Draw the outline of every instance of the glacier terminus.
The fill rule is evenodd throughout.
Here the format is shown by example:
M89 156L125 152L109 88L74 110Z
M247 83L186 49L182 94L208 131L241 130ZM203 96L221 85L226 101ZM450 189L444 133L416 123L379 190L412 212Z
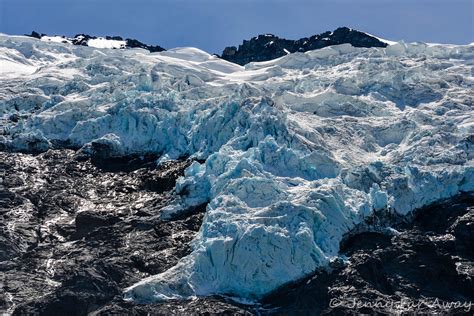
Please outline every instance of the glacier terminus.
M72 45L21 36L0 35L0 148L14 152L43 152L56 148L78 148L82 154L106 159L130 155L157 154L157 165L180 159L193 160L175 184L172 201L158 210L162 220L172 219L203 205L207 205L202 225L192 243L192 251L171 268L124 289L124 300L147 303L214 295L224 295L248 302L256 301L289 282L300 280L340 257L340 243L350 232L375 229L366 223L369 218L408 217L418 209L474 190L474 45L456 45L392 42L386 47L365 48L342 44L304 52L296 52L269 61L251 62L243 66L229 62L195 48L178 48L152 53L143 49L112 49Z

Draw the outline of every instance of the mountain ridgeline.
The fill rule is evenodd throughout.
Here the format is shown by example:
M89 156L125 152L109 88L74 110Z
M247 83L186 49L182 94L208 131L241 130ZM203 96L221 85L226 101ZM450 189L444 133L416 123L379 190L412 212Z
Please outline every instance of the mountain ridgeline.
M288 56L241 66L190 46L153 54L143 49L128 49L131 43L118 37L72 37L37 35L40 39L0 34L0 266L1 274L0 315L165 315L188 314L267 315L300 314L314 315L395 314L469 314L474 297L473 256L474 232L474 126L472 118L473 45L398 43L383 48L357 48L378 39L349 29L341 29L305 40L276 42L282 47L273 55L267 52L277 38L267 35L234 49L234 63ZM339 44L318 50L319 42Z
M226 60L240 65L244 65L250 62L266 61L281 57L290 53L299 52L304 52L334 45L344 44L348 43L355 47L386 47L387 43L381 41L377 38L366 33L355 30L345 27L341 27L333 31L329 31L307 38L303 38L296 40L292 40L281 38L272 34L263 34L244 41L238 48L234 46L226 47L219 57ZM135 39L123 39L119 36L105 36L104 40L125 41L125 45L119 48L140 48L145 49L151 52L160 52L166 50L158 45L154 46L145 44ZM71 38L64 37L64 42L68 42L77 45L88 46L89 40L99 38L81 33ZM29 36L40 39L46 35L33 31Z
M151 52L160 52L165 50L164 48L158 45L148 45L141 42L135 39L128 39L130 38L124 39L119 36L106 36L102 39L109 41L124 41L123 49L130 48L141 48L147 50ZM64 37L64 43L70 43L74 45L89 46L89 40L97 39L101 37L92 36L85 34L78 34L71 38ZM40 39L48 35L44 34L40 34L34 31L28 36Z
M299 52L304 52L312 50L319 49L329 46L349 43L355 47L386 47L387 44L372 36L362 32L345 27L341 27L332 32L328 31L318 35L314 35L308 38L303 38L296 40L290 40L278 37L271 34L260 35L249 40L244 40L243 44L237 48L234 46L225 48L222 54L221 58L237 64L244 65L250 62L266 61L281 57L290 53Z

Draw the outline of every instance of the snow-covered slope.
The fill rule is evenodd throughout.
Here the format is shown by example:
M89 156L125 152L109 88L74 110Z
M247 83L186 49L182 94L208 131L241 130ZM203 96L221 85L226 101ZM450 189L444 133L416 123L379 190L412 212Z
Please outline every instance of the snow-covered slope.
M118 49L126 47L126 41L122 40L118 40L108 39L101 37L97 38L91 38L86 41L86 45L90 47L101 48L107 48L111 49L113 48ZM40 40L47 42L52 42L69 44L73 44L72 40L64 37L58 36L43 36ZM83 38L79 38L80 41ZM77 40L77 38L74 39Z
M141 48L149 51L150 52L160 52L166 50L158 45L148 45L141 42L135 39L124 39L119 36L109 36L101 37L93 36L85 34L78 34L73 37L59 36L49 36L45 34L40 34L34 31L28 36L30 37L39 39L42 41L47 42L60 43L74 45L85 46L97 48L122 49L137 48Z
M344 235L376 211L405 215L424 205L474 189L474 93L474 46L434 45L397 43L386 48L359 48L343 45L289 55L271 61L240 66L224 61L195 48L182 48L151 54L143 50L110 50L43 42L32 38L0 36L0 85L1 145L12 150L46 150L59 141L82 148L86 152L107 155L153 152L162 153L161 161L187 156L204 159L204 163L194 162L178 182L175 203L162 209L162 217L167 218L200 204L209 202L204 222L194 244L194 251L169 270L126 289L126 298L142 302L219 293L253 300L285 283L305 276L338 255L339 243Z

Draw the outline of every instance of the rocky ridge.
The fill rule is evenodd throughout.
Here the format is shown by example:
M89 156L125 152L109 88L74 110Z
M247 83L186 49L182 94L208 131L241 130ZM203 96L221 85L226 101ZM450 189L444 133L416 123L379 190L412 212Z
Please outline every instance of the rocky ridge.
M345 27L341 27L331 32L329 31L316 35L295 40L284 39L272 34L267 34L256 36L249 40L244 40L242 44L238 47L233 46L225 48L221 56L224 59L242 65L253 62L267 61L281 57L291 53L309 51L335 45L346 44L350 44L355 47L387 47L386 43L366 33L355 30Z
M240 65L244 65L250 62L266 61L278 58L294 52L304 52L335 45L346 44L350 44L355 47L387 47L386 43L369 34L345 27L340 27L333 31L329 31L319 34L295 40L284 39L272 34L263 34L244 41L238 48L234 46L226 47L223 51L220 57L226 60ZM145 44L135 39L124 39L119 36L106 36L102 39L117 41L124 41L124 46L119 48L142 48L152 52L160 52L166 50L158 45L154 46ZM89 40L101 38L84 34L78 34L71 38L63 37L65 43L71 43L74 45L88 46ZM41 34L34 31L28 36L40 39L47 39L47 34Z
M101 37L93 36L85 34L78 34L71 38L60 36L63 40L64 43L70 43L74 45L89 46L89 40L102 39L109 41L115 41L124 42L123 47L119 48L140 48L145 49L151 52L158 52L165 51L165 49L158 45L148 45L138 40L128 38L124 39L119 36L109 36ZM40 34L36 31L32 31L28 36L40 39L47 38L47 34Z

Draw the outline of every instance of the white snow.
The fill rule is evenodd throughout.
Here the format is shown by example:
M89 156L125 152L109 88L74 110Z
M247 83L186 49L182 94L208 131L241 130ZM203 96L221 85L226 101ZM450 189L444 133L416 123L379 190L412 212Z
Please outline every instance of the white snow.
M19 54L17 50L7 48L3 47L0 47L0 75L3 79L11 76L13 77L17 77L21 75L30 74L35 73L36 67L26 60L22 60L22 55Z
M398 43L395 41L389 40L384 38L378 37L369 33L365 32L364 33L379 40L380 41L389 45L393 45Z
M72 44L72 42L68 39L64 37L60 36L43 36L42 35L41 40L47 42L61 43L65 43Z
M99 37L95 39L90 39L86 42L89 47L102 48L106 48L110 49L114 48L116 49L125 48L126 44L126 41L120 40L113 40L107 39L100 37Z
M107 39L103 37L98 37L94 39L89 39L87 42L87 46L96 48L109 49L122 49L126 47L126 41L122 40ZM71 38L67 38L62 36L42 36L41 41L47 42L72 44L73 43ZM80 35L74 39L79 40L84 39L84 36Z
M474 46L410 44L401 42L385 48L355 48L349 45L339 45L305 53L293 53L272 61L249 64L243 67L226 62L194 48L183 48L151 54L143 50L103 50L1 35L0 40L0 67L8 67L8 77L0 70L0 127L3 131L0 142L11 149L48 148L53 140L63 140L87 150L93 150L92 143L105 144L114 155L149 152L163 153L161 161L187 156L204 159L205 163L194 162L177 182L175 202L161 210L164 219L191 207L209 202L202 227L193 243L193 252L168 271L146 279L126 289L126 298L142 302L215 294L224 294L245 299L256 299L283 284L303 277L337 256L342 237L376 210L404 215L427 204L474 190L474 141L473 128ZM23 117L17 123L8 119L14 113Z

